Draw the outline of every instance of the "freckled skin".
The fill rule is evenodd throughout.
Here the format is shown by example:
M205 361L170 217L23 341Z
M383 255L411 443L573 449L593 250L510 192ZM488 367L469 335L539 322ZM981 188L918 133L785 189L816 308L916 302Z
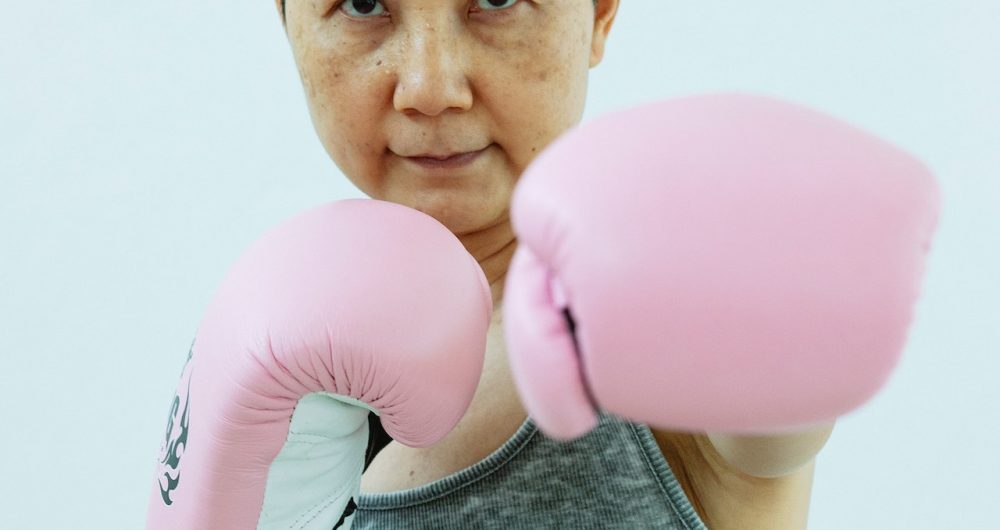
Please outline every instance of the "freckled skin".
M511 193L519 175L541 149L582 118L589 69L600 61L607 29L595 29L595 6L588 0L522 0L501 13L477 9L477 0L382 0L388 16L352 20L335 0L286 0L286 30L298 68L314 128L331 159L358 188L371 197L403 204L431 214L459 236L505 222ZM433 179L398 156L435 152L475 151L493 143L475 167L452 179Z

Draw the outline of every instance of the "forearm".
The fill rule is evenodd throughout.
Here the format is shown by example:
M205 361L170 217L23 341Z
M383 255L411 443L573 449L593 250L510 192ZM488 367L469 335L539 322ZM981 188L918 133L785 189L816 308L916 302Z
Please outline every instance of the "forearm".
M717 453L729 464L742 472L755 477L772 478L786 475L795 471L812 461L831 435L835 421L798 432L769 435L737 435L718 433L708 433L708 437Z

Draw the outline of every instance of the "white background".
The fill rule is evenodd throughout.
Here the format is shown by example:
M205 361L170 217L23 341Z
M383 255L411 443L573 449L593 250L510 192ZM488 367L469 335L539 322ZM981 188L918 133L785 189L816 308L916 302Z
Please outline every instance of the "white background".
M361 196L333 166L312 131L292 57L271 1L6 2L0 24L0 456L0 528L141 528L168 405L202 311L229 264L263 229L301 210L332 199ZM887 387L864 408L842 419L819 460L809 526L817 530L866 529L997 528L996 502L1000 493L1000 390L1000 177L1000 2L842 0L837 2L624 0L603 64L593 72L587 117L649 100L703 91L746 90L783 97L830 112L894 141L924 159L940 177L944 200L943 215L907 352Z

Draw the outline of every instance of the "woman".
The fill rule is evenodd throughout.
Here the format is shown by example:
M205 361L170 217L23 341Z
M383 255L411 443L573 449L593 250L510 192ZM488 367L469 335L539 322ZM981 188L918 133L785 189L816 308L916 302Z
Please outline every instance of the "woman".
M276 0L299 70L314 126L327 152L348 178L368 196L409 206L435 217L458 237L487 274L495 304L484 371L471 407L453 432L436 445L419 450L390 442L364 474L355 528L578 527L738 528L805 529L815 454L827 440L833 425L801 434L767 437L745 437L667 432L604 415L597 431L566 445L544 438L527 417L507 369L501 308L505 275L517 243L509 221L508 206L518 176L544 147L580 120L584 108L589 70L601 62L619 0Z

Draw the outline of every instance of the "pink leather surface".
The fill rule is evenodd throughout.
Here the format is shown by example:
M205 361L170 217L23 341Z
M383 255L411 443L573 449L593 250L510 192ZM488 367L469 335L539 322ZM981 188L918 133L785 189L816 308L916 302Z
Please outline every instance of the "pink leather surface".
M773 432L834 418L861 405L884 384L904 348L939 211L939 192L933 176L922 163L900 148L824 113L768 97L736 94L712 94L660 101L593 120L556 140L526 171L514 192L511 214L520 245L507 277L504 308L510 362L523 402L542 430L557 439L581 436L594 424L594 412L584 390L591 388L598 407L636 421L680 431ZM568 304L576 323L577 353L559 311ZM563 290L563 304L554 299L553 282Z
M431 445L451 430L465 412L480 378L492 305L490 291L482 270L453 234L428 215L395 204L371 200L347 200L313 208L268 231L239 258L214 295L198 331L189 366L178 393L183 400L190 380L188 437L180 455L179 486L172 493L172 506L162 503L159 485L153 484L148 522L150 529L210 528L231 530L257 527L269 466L286 439L290 419L299 397L318 390L360 399L380 411L383 426L396 441L413 446Z

